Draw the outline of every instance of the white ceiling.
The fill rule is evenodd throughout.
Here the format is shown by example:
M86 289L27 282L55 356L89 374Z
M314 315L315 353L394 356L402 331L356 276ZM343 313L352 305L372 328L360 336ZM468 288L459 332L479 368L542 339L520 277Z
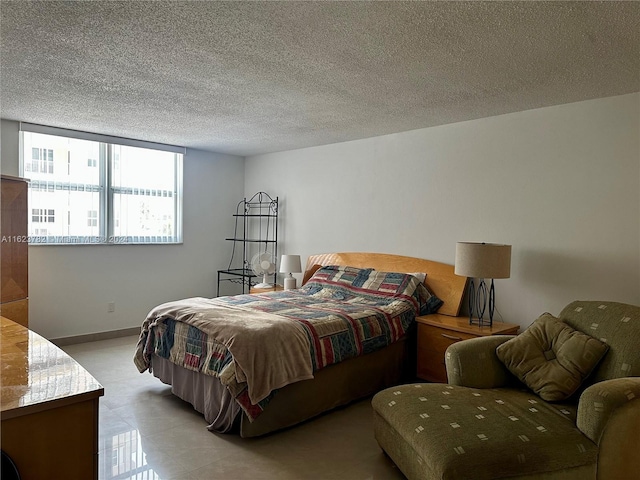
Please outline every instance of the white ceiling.
M628 2L146 2L139 1L31 2L1 1L0 114L4 118L236 154L244 156L362 138L558 104L640 91L640 2Z

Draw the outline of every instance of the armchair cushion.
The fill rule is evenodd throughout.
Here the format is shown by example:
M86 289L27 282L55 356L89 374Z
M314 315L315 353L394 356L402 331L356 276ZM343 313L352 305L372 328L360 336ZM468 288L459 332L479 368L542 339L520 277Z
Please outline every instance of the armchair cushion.
M594 478L598 448L576 428L571 410L558 405L544 402L530 392L506 388L496 389L477 389L439 384L414 384L393 387L376 394L372 400L375 436L382 447L394 460L406 458L406 465L400 465L403 472L411 479L463 479L486 480L522 476L526 478L546 478L545 473L561 471L570 472L575 468L580 474L570 478Z
M546 312L532 324L524 333L501 345L496 350L497 356L510 371L544 400L549 401L562 401L570 397L581 385L608 350L608 345L588 335L573 329L550 314Z

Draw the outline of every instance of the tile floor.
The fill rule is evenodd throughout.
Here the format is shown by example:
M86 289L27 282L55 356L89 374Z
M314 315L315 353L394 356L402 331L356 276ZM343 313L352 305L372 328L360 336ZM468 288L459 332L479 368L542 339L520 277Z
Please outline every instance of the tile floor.
M171 394L170 388L148 373L139 374L132 360L137 337L125 337L116 339L65 346L64 350L86 368L104 386L105 394L100 403L99 448L99 479L175 480L218 479L232 480L305 479L329 480L404 479L403 475L380 450L373 436L370 400L364 400L289 429L257 439L244 439L232 434L213 434L207 430L204 418L189 405Z

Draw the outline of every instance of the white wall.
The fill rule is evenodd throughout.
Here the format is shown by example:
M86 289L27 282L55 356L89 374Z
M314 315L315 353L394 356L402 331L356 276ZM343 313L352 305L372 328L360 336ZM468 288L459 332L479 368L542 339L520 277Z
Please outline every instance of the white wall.
M244 159L240 157L188 149L184 161L184 243L180 245L48 246L29 246L29 268L30 328L48 338L56 338L122 329L140 326L149 310L158 304L177 299L194 296L216 296L216 271L227 266L231 252L229 242L223 241L233 230L233 214L237 203L243 197ZM2 173L14 175L18 174L18 127L16 122L2 120ZM108 302L116 302L116 312L107 313Z
M526 326L545 310L557 314L566 303L578 299L610 300L640 304L640 93L527 111L356 141L250 157L245 160L245 193L263 190L280 196L282 202L281 253L313 254L340 251L369 251L401 254L454 263L456 241L482 241L513 244L511 279L496 280L497 307L506 321Z

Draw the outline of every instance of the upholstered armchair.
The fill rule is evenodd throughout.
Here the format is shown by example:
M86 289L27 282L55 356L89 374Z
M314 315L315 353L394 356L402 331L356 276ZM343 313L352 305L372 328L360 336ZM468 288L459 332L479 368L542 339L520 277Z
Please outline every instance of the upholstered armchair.
M604 345L605 353L575 391L562 401L546 401L528 387L505 365L503 346L514 337L506 336L477 338L452 344L445 354L449 384L413 384L390 388L379 393L373 398L375 435L379 444L409 479L487 479L510 478L543 479L640 479L640 307L611 302L573 302L563 309L557 320L574 330L589 335L587 341ZM574 366L557 347L555 338L545 355L554 360L553 349L570 370Z

